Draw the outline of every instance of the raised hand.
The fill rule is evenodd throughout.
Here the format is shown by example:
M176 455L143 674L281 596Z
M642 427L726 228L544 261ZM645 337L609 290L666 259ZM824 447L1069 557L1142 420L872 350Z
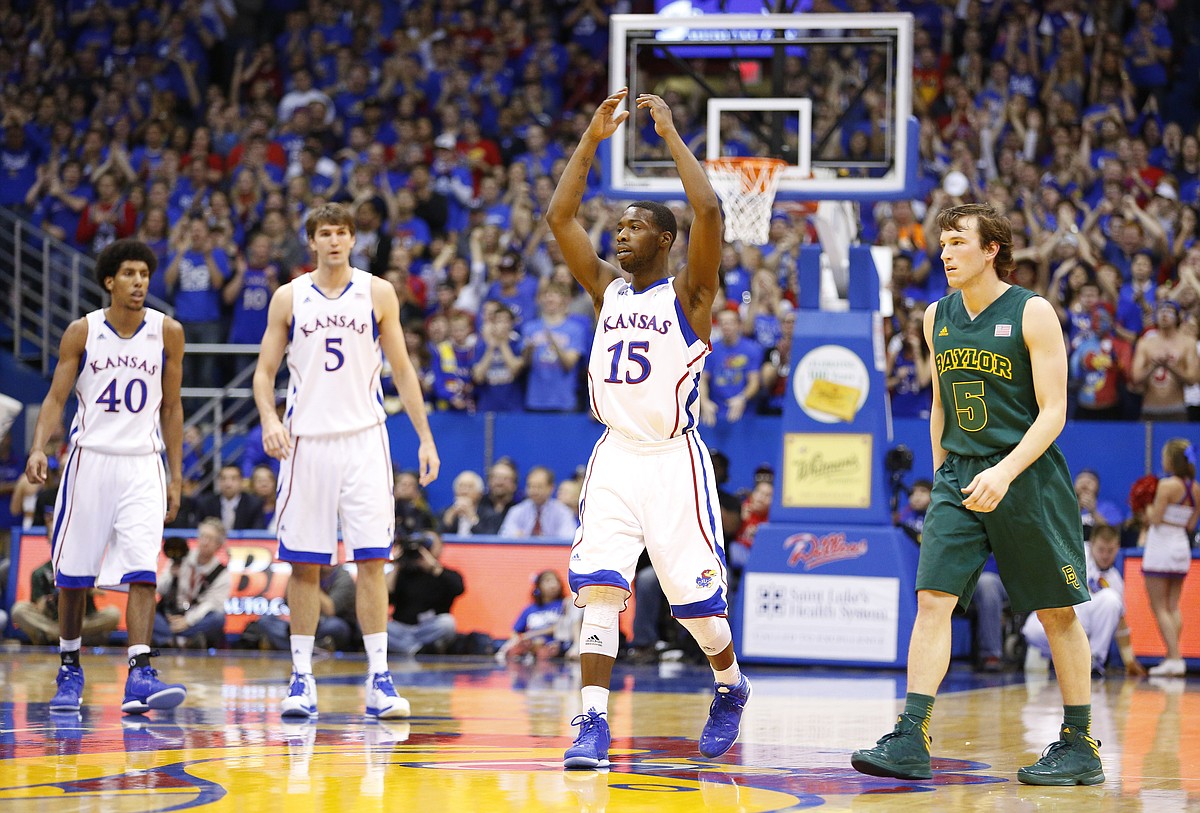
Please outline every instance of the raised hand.
M629 111L615 112L628 94L628 88L623 88L606 98L597 108L588 127L587 134L599 140L604 140L612 136L620 125L630 116Z
M655 131L660 137L664 137L675 130L671 109L661 97L651 94L640 94L637 100L637 108L642 109L648 109L655 124Z

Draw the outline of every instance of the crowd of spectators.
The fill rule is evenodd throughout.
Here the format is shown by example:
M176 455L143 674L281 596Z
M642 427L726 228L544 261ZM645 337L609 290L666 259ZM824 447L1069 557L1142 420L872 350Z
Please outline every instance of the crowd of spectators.
M889 350L889 378L894 414L922 415L929 406L929 354L919 336L924 305L944 293L945 281L937 254L934 219L943 207L969 201L989 201L1007 213L1014 225L1016 282L1047 297L1059 313L1070 356L1071 417L1078 419L1200 419L1200 368L1195 360L1200 311L1200 250L1196 214L1200 204L1200 42L1194 9L1171 3L1061 2L962 4L981 14L966 21L944 7L941 26L920 26L916 36L915 111L921 120L920 147L923 193L912 200L878 205L862 225L877 227L873 242L891 247L898 261L893 271L894 333Z
M542 216L569 151L607 87L607 23L612 12L653 10L643 1L429 0L379 4L325 0L76 0L54 5L11 0L0 7L5 34L1 203L80 251L94 252L121 236L140 235L161 257L154 293L173 308L190 342L257 343L272 290L310 267L300 222L310 206L332 199L353 206L358 230L353 263L391 281L400 295L405 333L433 409L461 411L579 411L592 317L591 304L570 277ZM1073 418L1200 417L1200 369L1195 348L1200 320L1200 103L1200 18L1189 3L991 0L814 0L814 11L911 11L916 17L913 100L920 127L920 182L911 199L858 206L862 240L893 249L888 383L896 416L921 415L929 410L929 361L914 320L946 288L932 223L942 206L985 199L1007 211L1016 229L1016 281L1045 295L1059 310L1070 349ZM728 245L723 264L725 296L718 299L720 334L705 378L702 411L707 423L779 411L789 372L788 341L798 292L794 248L817 237L803 214L778 211L768 246ZM816 128L843 129L846 139L815 138L852 151L883 132L882 107L867 103L846 109L844 92L860 78L852 64L792 57L785 69L814 97ZM613 212L596 179L580 214L602 251L610 244ZM233 371L198 353L187 360L186 384L211 387ZM673 94L680 121L700 122L688 95Z

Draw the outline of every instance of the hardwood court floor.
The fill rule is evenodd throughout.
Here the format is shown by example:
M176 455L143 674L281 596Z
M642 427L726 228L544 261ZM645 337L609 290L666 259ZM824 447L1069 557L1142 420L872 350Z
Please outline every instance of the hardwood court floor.
M932 730L935 758L932 782L908 782L863 776L850 769L848 754L891 729L904 676L891 671L749 668L755 687L738 745L721 760L704 759L694 746L711 698L711 672L693 666L617 668L610 707L614 738L610 772L564 772L560 766L578 704L577 679L572 666L506 668L489 661L440 660L392 662L396 685L412 703L414 715L407 723L368 722L362 717L364 661L348 658L317 663L321 717L313 723L283 723L277 712L290 667L285 659L227 654L159 657L155 662L165 680L186 682L189 698L175 711L132 718L119 713L126 665L120 653L85 655L87 687L82 718L47 713L57 659L48 649L0 654L0 811L73 811L340 811L439 813L443 811L791 811L812 808L861 811L1180 811L1200 809L1200 680L1094 681L1094 733L1102 741L1107 783L1089 788L1034 788L1016 783L1015 770L1033 761L1057 732L1062 708L1055 682L1012 675L978 678L956 667L938 699Z

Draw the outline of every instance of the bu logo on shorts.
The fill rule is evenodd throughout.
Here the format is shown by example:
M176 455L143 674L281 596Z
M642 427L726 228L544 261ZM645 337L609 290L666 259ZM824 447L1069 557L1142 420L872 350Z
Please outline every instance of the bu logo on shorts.
M1076 574L1072 566L1070 565L1062 566L1062 570L1066 583L1070 586L1076 588L1080 588L1080 583Z
M712 583L713 579L717 574L715 570L709 569L705 569L696 580L696 584L698 588L708 588Z

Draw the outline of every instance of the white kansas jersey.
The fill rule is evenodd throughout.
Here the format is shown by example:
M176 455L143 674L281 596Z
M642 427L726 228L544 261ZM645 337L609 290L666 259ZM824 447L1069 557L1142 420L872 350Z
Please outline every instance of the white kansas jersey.
M87 334L84 353L75 387L78 407L69 438L71 446L117 455L157 454L165 448L161 435L160 412L162 401L162 380L165 355L163 332L164 313L146 308L143 322L131 338L122 338L108 322L102 309L86 314Z
M674 290L672 278L666 278L639 292L621 278L613 281L605 290L591 352L588 373L592 412L602 423L632 440L659 441L678 436L697 427L699 416L699 380L710 345L698 337L688 322Z
M318 289L310 272L292 281L293 307L288 354L290 382L284 423L294 437L343 434L362 430L383 423L386 419L380 375L382 360L371 292L372 275L352 267L351 281L337 296L330 298Z

